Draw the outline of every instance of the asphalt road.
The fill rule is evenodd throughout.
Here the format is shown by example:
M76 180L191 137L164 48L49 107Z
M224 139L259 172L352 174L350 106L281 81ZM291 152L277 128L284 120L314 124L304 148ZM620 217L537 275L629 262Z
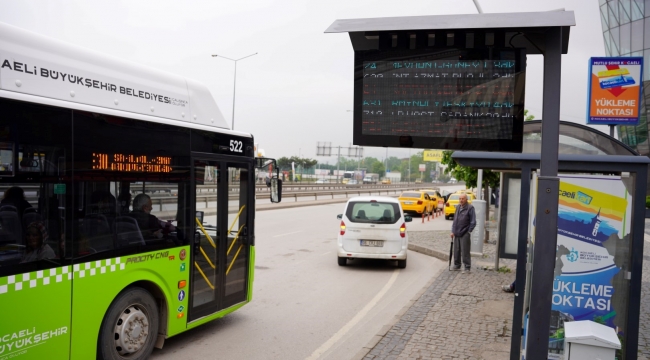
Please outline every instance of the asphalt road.
M253 300L237 312L167 340L162 350L155 349L151 359L349 359L373 338L445 265L441 260L409 251L407 269L396 269L396 262L363 260L355 260L346 267L338 267L336 260L336 236L339 223L335 216L343 211L343 204L326 205L257 212L256 217L257 256Z

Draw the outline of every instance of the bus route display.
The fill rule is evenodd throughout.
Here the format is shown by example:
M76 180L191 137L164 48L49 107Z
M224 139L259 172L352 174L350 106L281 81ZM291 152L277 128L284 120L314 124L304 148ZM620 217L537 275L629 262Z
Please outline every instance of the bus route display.
M135 156L137 155L121 154L92 153L92 169L95 170L130 172L163 173L168 173L172 171L171 162L171 157L157 156L153 157L149 157L145 155Z
M517 78L521 73L515 56L509 59L476 59L472 60L452 59L441 59L429 60L421 56L408 59L358 61L355 94L355 144L370 146L397 146L423 148L521 152L523 121L523 78Z

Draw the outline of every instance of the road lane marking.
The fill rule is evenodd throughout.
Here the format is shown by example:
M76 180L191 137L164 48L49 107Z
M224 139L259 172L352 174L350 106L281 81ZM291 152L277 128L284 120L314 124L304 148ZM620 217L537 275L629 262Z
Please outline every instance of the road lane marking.
M324 253L321 255L326 255L331 253L331 251L329 252Z
M395 269L390 279L389 280L375 297L345 325L328 340L311 354L306 360L313 360L317 359L330 349L335 344L359 322L383 297L393 285L399 273L399 269Z
M273 238L289 235L299 233L303 231L297 231L295 232L288 233L282 234L278 234L280 235L273 236Z

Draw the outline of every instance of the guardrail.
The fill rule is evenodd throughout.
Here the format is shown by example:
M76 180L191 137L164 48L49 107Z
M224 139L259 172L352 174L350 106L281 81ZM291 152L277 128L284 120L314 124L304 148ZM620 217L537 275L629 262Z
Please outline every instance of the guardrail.
M346 195L355 194L359 196L366 193L370 195L374 193L396 194L403 191L429 188L445 184L367 184L363 185L329 184L290 184L286 187L283 182L283 192L282 197L285 199L293 197L295 202L300 197L312 197L317 201L319 197L331 197L332 199L337 195ZM178 193L176 188L170 188L170 184L160 185L151 185L147 184L145 188L146 192L151 194L151 199L153 204L158 206L161 212L164 204L176 203L178 201L174 194ZM198 193L195 200L205 202L207 207L209 202L217 200L216 191L216 186L213 184L209 185L197 185ZM26 196L26 200L33 204L38 203L38 196L39 186L35 185L20 185L27 193L36 191L36 196ZM268 188L264 185L256 185L256 192L255 199L265 199L269 197ZM231 186L228 191L232 194L237 194L239 190L239 186ZM143 189L132 189L130 190L134 194L140 193ZM237 199L239 195L230 195L229 199ZM4 190L9 187L0 187L0 195ZM159 193L167 194L161 196Z

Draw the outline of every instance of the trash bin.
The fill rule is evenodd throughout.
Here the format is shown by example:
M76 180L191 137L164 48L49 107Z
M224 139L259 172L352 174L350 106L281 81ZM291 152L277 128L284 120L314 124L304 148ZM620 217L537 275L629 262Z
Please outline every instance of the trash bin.
M620 349L621 344L613 328L590 321L575 321L564 323L565 330L564 349L564 360L591 360L595 359L610 360L615 360L615 350Z

